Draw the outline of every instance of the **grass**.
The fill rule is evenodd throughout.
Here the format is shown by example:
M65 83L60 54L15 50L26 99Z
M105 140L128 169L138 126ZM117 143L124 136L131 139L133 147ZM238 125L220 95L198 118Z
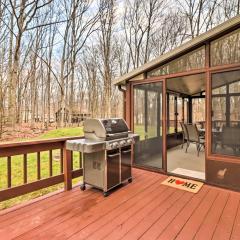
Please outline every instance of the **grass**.
M134 132L138 134L139 134L140 138L140 140L144 140L145 138L145 129L144 125L135 125L134 128ZM148 134L147 132L148 138L156 137L157 133L156 131L156 127L153 126L149 126L148 129Z
M135 125L134 128L135 133L139 134L140 138L140 140L145 140L145 129L144 125ZM157 127L155 126L148 126L148 139L151 138L153 138L157 136ZM170 127L168 133L173 133L175 132L175 128L174 127Z
M39 137L37 138L40 139L44 139L55 138L66 137L79 136L83 136L83 128L81 127L74 127L72 128L67 128L57 129L51 130L45 133Z
M0 203L0 209L4 209L12 206L29 200L63 188L63 183L61 183L50 187L27 194L5 201ZM45 139L62 137L81 136L83 135L83 130L81 126L76 128L66 128L51 130L34 139ZM23 184L23 155L19 155L12 157L12 186L18 186ZM27 169L28 175L28 182L32 182L37 180L37 153L32 153L28 155ZM0 190L7 188L7 158L0 158ZM49 177L49 152L41 152L41 175L42 179ZM60 160L59 162L60 150L53 150L53 175L58 175L60 172ZM73 169L79 169L79 152L74 152L73 157ZM81 177L73 180L73 184L75 184L83 179Z

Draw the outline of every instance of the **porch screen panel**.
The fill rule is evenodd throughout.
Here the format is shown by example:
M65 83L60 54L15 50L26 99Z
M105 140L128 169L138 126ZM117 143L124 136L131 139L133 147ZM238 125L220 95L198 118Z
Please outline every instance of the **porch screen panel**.
M168 120L167 131L169 134L177 132L176 131L176 118L175 111L176 111L175 107L176 105L175 100L175 96L171 94L169 94L169 98L168 99L169 103L168 112L168 117L167 115Z
M182 130L180 123L181 121L182 123L184 119L183 112L183 99L179 97L177 97L177 131L179 132L183 131Z
M156 83L143 84L134 86L134 132L140 135L140 141L136 143L134 148L135 160L135 164L145 167L162 168L162 82Z
M169 62L147 73L147 76L150 77L165 75L176 73L184 72L199 69L201 69L205 67L205 46L203 46L199 48Z
M137 134L139 134L141 140L145 139L146 135L145 122L145 93L144 89L134 89L134 129Z
M237 29L237 30L220 38L216 40L211 43L210 51L211 59L211 66L215 66L231 64L238 63L240 62L240 29Z
M240 70L235 70L237 71L232 71L220 73L216 73L212 75L212 153L224 155L235 156L240 157L240 93Z
M160 131L160 129L158 129L158 120L157 116L158 112L158 93L153 91L148 91L147 94L147 111L148 115L147 122L147 138L153 138L158 136L158 131Z

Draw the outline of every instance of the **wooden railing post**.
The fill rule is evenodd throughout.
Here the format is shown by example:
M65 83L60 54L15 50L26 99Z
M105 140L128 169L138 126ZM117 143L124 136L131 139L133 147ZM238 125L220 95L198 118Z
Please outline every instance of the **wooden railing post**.
M66 147L66 143L64 144L63 155L63 159L64 175L64 185L65 191L71 190L72 188L72 155L71 151L67 150Z

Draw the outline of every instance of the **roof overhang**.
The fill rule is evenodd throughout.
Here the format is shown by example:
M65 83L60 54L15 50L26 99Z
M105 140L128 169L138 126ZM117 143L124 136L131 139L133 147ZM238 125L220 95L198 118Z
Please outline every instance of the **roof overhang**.
M240 15L237 16L221 24L191 40L168 52L162 55L132 71L116 79L114 82L115 85L121 85L125 84L128 80L144 75L144 73L169 61L179 56L180 55L192 50L193 49L199 47L204 44L226 33L239 27L240 27Z

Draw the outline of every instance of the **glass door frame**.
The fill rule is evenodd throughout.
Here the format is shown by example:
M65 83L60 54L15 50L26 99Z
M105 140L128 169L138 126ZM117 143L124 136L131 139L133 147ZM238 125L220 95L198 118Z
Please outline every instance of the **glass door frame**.
M240 70L240 66L238 67L232 66L234 67L232 67L228 65L227 67L219 67L215 69L210 69L208 73L208 81L207 86L208 90L207 97L208 101L207 102L207 113L208 111L207 118L207 128L208 126L207 133L207 155L206 157L207 161L219 161L224 162L235 163L240 164L240 157L227 155L221 154L212 153L212 76L217 73L221 73L230 72L236 70Z
M205 109L208 109L207 108L207 104L208 100L207 98L208 94L207 94L209 90L208 91L207 85L208 83L207 68L205 68L199 71L192 71L180 73L178 74L166 75L165 82L166 92L167 90L167 81L173 78L180 77L195 76L193 75L204 74L205 76L205 85L206 83L205 92ZM207 176L207 170L206 166L207 162L207 156L206 152L207 146L207 142L205 142L205 151L204 160L205 170L204 175L205 173L205 179L200 179L185 175L178 174L174 173L171 172L166 169L166 173L169 175L186 178L187 179L192 179L203 182L206 182ZM193 118L192 114L192 108L194 107L190 106L191 110L190 112L188 105L187 108L187 118L186 120L184 114L185 109L184 111L185 105L182 110L183 118L184 122L185 120L189 121L190 117L191 118L190 122L192 122ZM167 132L166 134L166 157L165 155L166 163L166 167L168 162L167 155L168 150L167 147ZM208 112L209 111L205 110L205 115L204 113L205 121L205 122L207 126L207 116ZM207 134L208 128L206 125L205 132L206 136ZM184 105L184 101L181 103ZM167 127L167 122L166 125Z
M134 86L148 84L153 83L157 83L161 82L162 84L162 168L148 167L141 166L137 165L137 167L144 169L158 172L165 173L167 172L167 163L166 159L167 153L166 149L167 149L166 141L167 131L166 126L167 122L166 115L166 79L162 78L152 80L148 80L150 79L131 81L130 84L130 103L131 115L130 117L131 121L130 127L133 132L134 130ZM133 165L134 167L134 162Z

